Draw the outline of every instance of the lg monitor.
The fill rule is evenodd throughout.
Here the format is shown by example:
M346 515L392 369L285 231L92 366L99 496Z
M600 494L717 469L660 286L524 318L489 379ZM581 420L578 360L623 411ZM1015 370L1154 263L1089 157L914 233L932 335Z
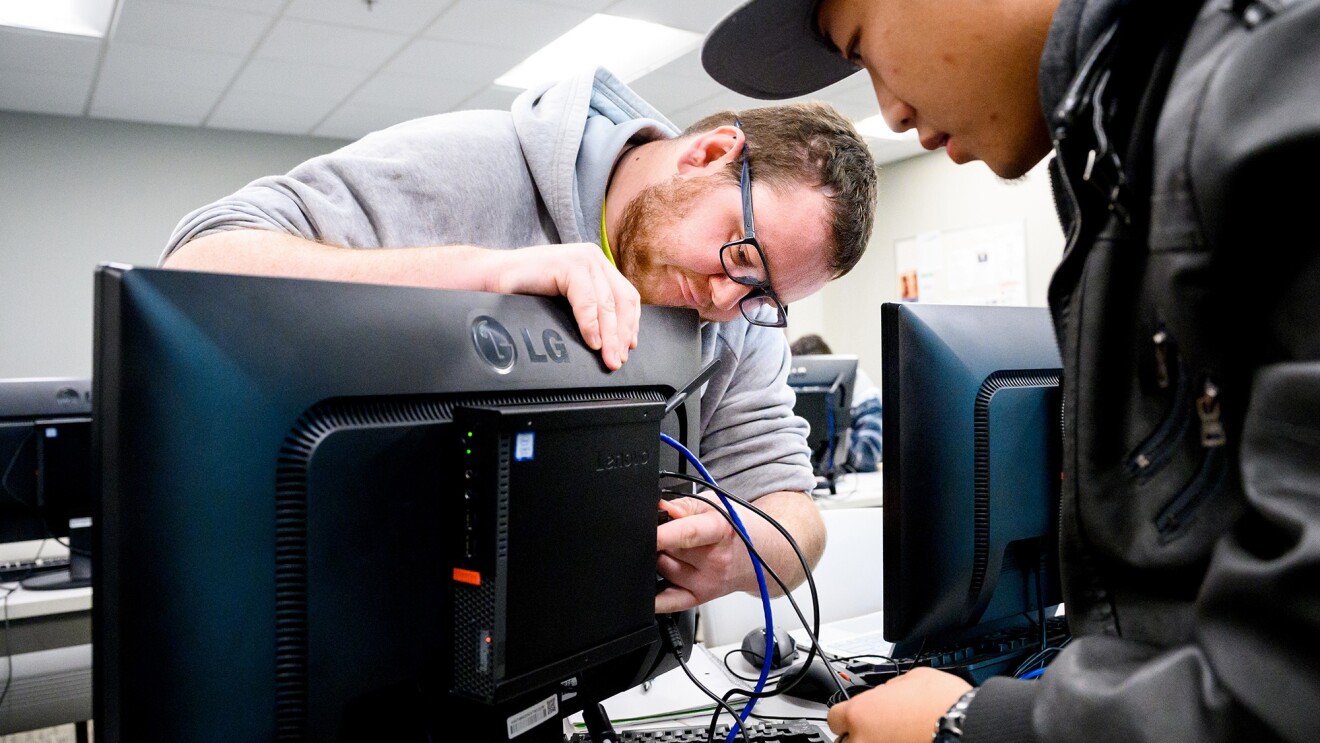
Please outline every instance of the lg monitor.
M1057 561L1057 531L1061 468L1060 360L1049 314L1045 308L886 303L881 310L885 484L883 530L883 633L901 658L925 649L960 645L992 632L1039 625L1060 601Z
M674 665L654 615L655 543L662 469L685 470L676 453L660 448L661 431L697 451L697 399L664 410L700 370L699 318L690 309L643 307L640 344L622 369L611 372L579 338L571 311L560 299L106 266L96 276L93 439L100 492L93 610L94 702L97 738L107 741L435 741L453 738L456 722L475 740L561 741L565 715L600 711L599 702ZM679 655L690 652L691 614L660 617L679 626Z
M37 542L28 571L20 582L27 589L57 589L89 586L91 581L90 526L92 504L90 427L91 423L91 380L86 378L49 377L0 380L0 542ZM54 570L47 569L54 563L41 563L37 552L45 549L43 540L56 540L68 550L68 562Z
M794 413L807 421L809 428L808 440L813 468L821 485L832 486L846 459L846 433L851 423L850 412L858 364L858 356L848 354L812 354L792 356L788 382L795 394Z

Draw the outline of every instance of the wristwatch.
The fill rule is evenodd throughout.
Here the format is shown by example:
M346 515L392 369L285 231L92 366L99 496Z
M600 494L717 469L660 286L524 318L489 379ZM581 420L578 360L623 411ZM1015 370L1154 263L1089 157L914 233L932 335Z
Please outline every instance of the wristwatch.
M939 720L932 738L932 743L958 743L961 739L966 712L977 692L980 687L973 687L962 695Z

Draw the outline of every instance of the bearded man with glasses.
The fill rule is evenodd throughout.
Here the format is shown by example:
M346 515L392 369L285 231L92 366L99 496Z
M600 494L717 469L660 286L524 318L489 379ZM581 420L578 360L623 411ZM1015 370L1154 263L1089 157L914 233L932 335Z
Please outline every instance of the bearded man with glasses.
M786 382L790 356L784 333L788 303L812 294L857 264L869 239L875 207L877 172L869 150L850 122L825 103L797 103L709 115L682 132L604 68L529 90L516 99L510 111L462 111L402 122L275 176L265 177L182 218L161 257L163 267L567 297L586 344L600 351L607 368L619 369L637 343L641 303L689 307L700 313L703 357L722 361L701 392L700 450L703 463L722 487L753 501L788 530L813 566L824 548L824 527L809 493L814 485L804 421L792 415L793 395ZM660 613L681 611L733 591L758 592L757 578L742 541L723 517L695 498L664 501L673 520L658 527L659 572L672 585L655 598ZM771 524L746 517L743 522L769 565L793 588L806 578L795 553Z

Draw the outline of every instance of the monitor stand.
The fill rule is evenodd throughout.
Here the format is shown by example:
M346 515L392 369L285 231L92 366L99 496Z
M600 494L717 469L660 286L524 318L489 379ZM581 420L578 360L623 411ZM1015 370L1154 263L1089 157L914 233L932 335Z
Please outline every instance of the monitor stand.
M92 582L91 536L90 519L72 522L69 534L69 569L49 572L28 577L20 582L21 587L28 590L55 590L90 587Z
M835 474L832 472L825 474L816 476L816 481L815 490L827 489L831 495L837 495L836 482Z

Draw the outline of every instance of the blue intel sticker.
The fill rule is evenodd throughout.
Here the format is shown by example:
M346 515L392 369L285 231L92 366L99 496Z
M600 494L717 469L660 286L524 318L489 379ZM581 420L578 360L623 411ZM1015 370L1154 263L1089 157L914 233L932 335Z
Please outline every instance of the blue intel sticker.
M528 461L534 459L534 454L535 434L532 432L522 432L515 435L514 458L515 461Z

